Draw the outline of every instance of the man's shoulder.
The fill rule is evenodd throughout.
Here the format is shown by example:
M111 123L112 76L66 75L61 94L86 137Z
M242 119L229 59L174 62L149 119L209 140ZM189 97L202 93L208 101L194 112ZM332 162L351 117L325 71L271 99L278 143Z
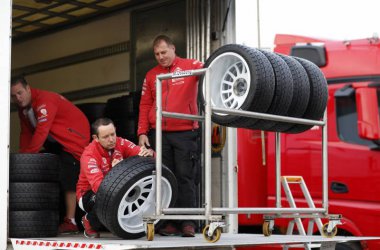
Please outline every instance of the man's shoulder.
M97 156L96 143L97 142L93 141L88 145L86 146L83 152L81 157L82 159L85 158L89 158Z
M43 103L48 102L53 102L59 98L59 95L56 93L49 91L38 89L33 89L33 104L37 106Z
M186 66L186 68L191 69L198 69L203 67L203 63L196 59L190 59L177 57L178 59L178 64L183 65L181 66Z

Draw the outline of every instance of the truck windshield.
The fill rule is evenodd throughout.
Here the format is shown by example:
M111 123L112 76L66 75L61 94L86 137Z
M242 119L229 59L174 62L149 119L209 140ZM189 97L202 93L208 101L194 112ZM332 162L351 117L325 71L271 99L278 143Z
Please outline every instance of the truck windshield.
M340 97L335 99L336 103L337 126L338 134L339 138L343 141L350 143L364 145L369 147L372 149L380 149L380 140L370 140L364 139L359 137L358 133L356 101L355 95L350 95L348 96ZM377 91L378 101L379 111L380 109L380 89Z

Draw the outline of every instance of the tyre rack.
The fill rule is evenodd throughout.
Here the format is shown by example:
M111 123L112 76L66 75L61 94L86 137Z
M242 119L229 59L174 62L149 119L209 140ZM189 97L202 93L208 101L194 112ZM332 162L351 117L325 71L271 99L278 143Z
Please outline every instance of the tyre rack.
M322 235L329 237L336 236L331 232L336 232L336 225L340 224L341 215L328 215L328 178L327 145L327 117L325 112L323 121L296 118L248 111L238 110L214 107L211 106L211 98L209 68L177 72L158 75L156 79L156 170L155 174L156 178L156 205L155 214L143 218L146 230L148 240L153 240L154 236L154 221L158 219L175 220L185 219L202 220L206 220L206 226L202 233L207 242L215 242L219 240L221 235L221 228L225 226L224 220L225 214L263 214L264 218L263 231L265 236L270 236L274 225L274 219L279 218L311 218L319 220L318 227ZM315 206L310 206L310 208L298 208L294 207L286 208L281 208L281 184L280 133L275 131L276 183L276 207L272 208L267 207L263 208L224 208L212 208L211 189L211 118L212 111L226 114L284 122L289 122L300 124L318 126L322 127L322 183L323 187L322 196L322 208L315 208ZM205 208L162 208L161 201L162 154L162 116L180 119L186 119L200 121L205 123L205 148ZM204 115L202 116L162 111L162 80L204 75L205 83L205 94ZM329 222L321 229L320 218L328 218Z

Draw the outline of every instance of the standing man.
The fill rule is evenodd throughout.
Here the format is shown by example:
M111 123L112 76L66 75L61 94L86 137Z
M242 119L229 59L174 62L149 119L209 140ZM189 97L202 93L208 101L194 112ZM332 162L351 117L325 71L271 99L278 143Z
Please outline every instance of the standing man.
M82 210L86 212L86 215L82 217L82 223L84 227L84 235L88 238L99 238L99 233L96 231L101 225L93 208L95 204L97 191L104 177L111 169L115 165L122 160L129 157L137 155L146 157L149 156L153 156L153 150L152 150L137 146L133 143L125 139L116 136L115 126L111 120L107 118L99 118L92 124L93 140L85 149L81 158L81 169L76 193L79 206Z
M196 130L198 127L198 122L189 120L169 118L164 117L162 121L162 148L163 164L170 168L177 178L178 184L178 192L181 194L177 200L176 207L191 208L196 207L195 170L199 155L197 141L198 133ZM196 60L190 59L184 59L176 56L174 44L170 38L164 35L157 36L153 43L154 54L158 64L147 73L142 88L142 93L139 110L139 120L138 127L139 145L151 146L155 147L156 107L156 76L160 74L199 69L203 67L202 63ZM162 110L165 111L196 115L198 113L197 102L198 76L189 76L191 77L178 78L162 81ZM195 223L192 221L183 221L178 223L170 222L158 232L163 235L176 235L181 234L185 237L194 237L195 233Z
M11 80L11 97L13 102L17 104L21 126L20 143L20 153L38 153L44 147L47 152L55 153L59 155L60 159L60 177L61 187L65 194L66 215L63 222L59 227L59 233L65 234L78 233L78 228L75 221L76 198L75 196L76 184L79 174L79 159L85 147L90 140L90 128L88 120L82 112L74 105L62 96L56 93L31 88L22 76Z

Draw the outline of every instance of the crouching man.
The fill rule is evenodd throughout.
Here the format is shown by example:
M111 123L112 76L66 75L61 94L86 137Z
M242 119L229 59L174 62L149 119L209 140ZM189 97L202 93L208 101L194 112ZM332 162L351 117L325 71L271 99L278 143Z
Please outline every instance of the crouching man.
M84 229L84 235L88 238L99 238L98 230L101 225L97 217L94 208L93 210L96 200L96 193L104 177L117 163L126 158L137 155L146 157L154 154L153 150L137 146L133 143L125 139L116 136L115 126L111 120L107 118L101 118L92 123L92 141L85 149L80 160L80 173L77 185L76 194L79 206L86 213L82 218L82 222Z

